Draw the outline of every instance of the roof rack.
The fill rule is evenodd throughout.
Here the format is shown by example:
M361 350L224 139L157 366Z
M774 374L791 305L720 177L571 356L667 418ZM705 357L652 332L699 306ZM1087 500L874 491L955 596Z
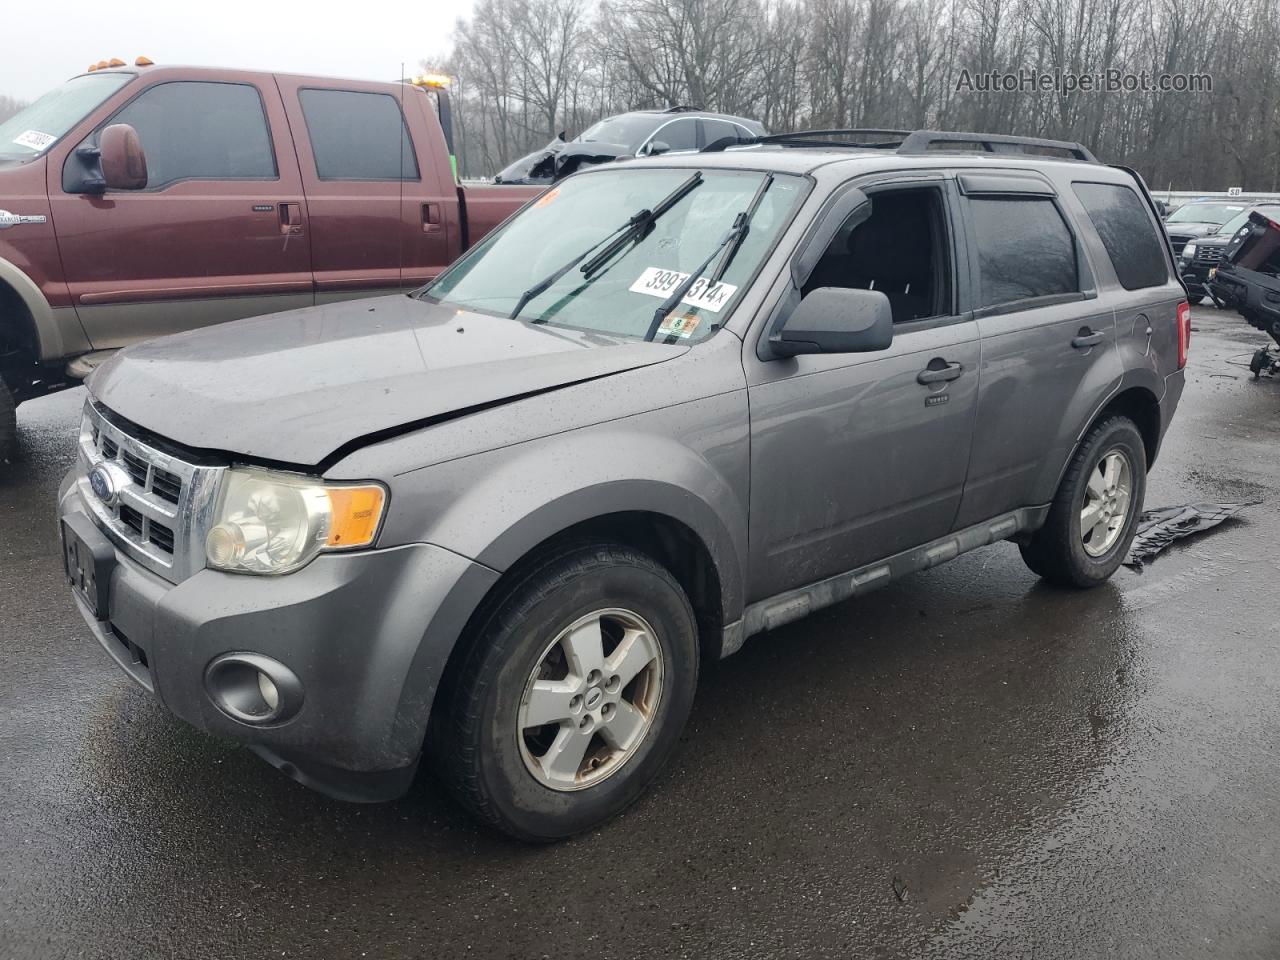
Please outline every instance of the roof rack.
M868 128L847 128L797 131L760 137L750 143L757 144L772 144L790 147L821 147L890 149L899 154L917 155L943 151L997 153L1047 156L1093 163L1098 162L1092 152L1079 143L1039 138L980 133L923 130L910 131ZM708 145L702 152L718 152L733 144L726 138ZM866 143L849 138L868 138Z
M701 108L685 105L674 105L658 112L669 113L695 112Z

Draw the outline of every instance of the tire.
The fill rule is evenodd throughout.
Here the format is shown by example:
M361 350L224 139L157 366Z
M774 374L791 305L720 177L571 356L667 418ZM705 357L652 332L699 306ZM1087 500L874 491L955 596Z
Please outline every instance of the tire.
M639 798L673 752L693 702L699 665L696 620L687 596L670 572L643 553L617 545L593 544L566 548L530 566L490 610L470 643L448 709L448 729L440 740L446 776L457 799L478 819L511 836L527 842L550 842L588 830L617 815ZM603 662L577 656L576 637L587 637L584 648L591 649L592 617L601 624ZM633 680L620 680L631 668L617 659L625 643L645 647L632 660L636 664L653 654ZM543 726L525 726L544 717L541 704L552 703L544 715L560 717ZM582 761L574 762L575 745L587 743ZM603 664L593 686L590 661Z
M17 445L16 403L8 386L0 378L0 468L15 461L17 457Z
M1147 466L1145 448L1141 433L1131 419L1117 414L1094 425L1078 448L1061 482L1044 526L1020 549L1025 563L1035 574L1052 583L1079 588L1092 588L1108 580L1123 562L1135 533L1145 494ZM1105 492L1101 498L1093 491L1108 488L1098 467L1113 455L1122 458L1128 472L1129 493L1123 505L1123 520L1109 528L1104 518L1120 516L1121 506ZM1087 502L1101 502L1101 509L1090 514L1102 524L1087 531L1082 527L1082 512ZM1113 513L1101 512L1109 502Z

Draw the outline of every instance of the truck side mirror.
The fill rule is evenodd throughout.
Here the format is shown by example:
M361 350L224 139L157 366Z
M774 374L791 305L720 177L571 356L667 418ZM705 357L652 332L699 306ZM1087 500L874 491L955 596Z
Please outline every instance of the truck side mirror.
M769 347L775 357L791 357L802 354L871 352L887 349L893 341L893 322L891 305L886 295L880 291L844 288L823 287L813 290L804 297L769 340Z
M145 154L136 130L130 124L111 124L102 131L99 143L100 162L104 182L108 189L127 190L139 190L147 187L148 175Z

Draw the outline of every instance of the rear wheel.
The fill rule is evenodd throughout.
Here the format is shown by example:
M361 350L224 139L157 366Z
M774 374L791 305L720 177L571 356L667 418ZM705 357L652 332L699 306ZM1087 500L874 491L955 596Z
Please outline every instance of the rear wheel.
M1135 424L1125 416L1109 417L1092 428L1076 452L1061 483L1044 526L1020 549L1024 560L1032 571L1050 582L1083 588L1095 586L1107 580L1123 562L1135 532L1145 493L1146 461L1144 441Z
M698 668L696 624L688 598L670 572L647 556L627 548L602 544L572 548L537 564L516 581L485 622L468 653L450 708L450 728L442 743L453 792L478 818L521 840L542 842L563 838L598 825L632 804L657 774L676 745L693 700Z

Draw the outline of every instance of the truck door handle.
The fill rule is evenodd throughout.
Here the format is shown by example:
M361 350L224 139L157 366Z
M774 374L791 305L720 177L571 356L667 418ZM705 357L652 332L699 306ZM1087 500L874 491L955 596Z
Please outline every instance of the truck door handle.
M1072 339L1071 343L1073 347L1081 349L1089 348L1102 342L1104 338L1104 334L1100 332L1095 332L1087 327L1082 327L1076 336Z
M300 234L302 221L300 204L296 202L280 202L279 207L281 233L285 235L294 234Z
M941 358L934 358L923 371L918 374L917 381L921 384L929 384L954 380L961 376L964 368L961 363L949 363Z
M441 227L440 204L432 202L424 202L422 205L422 219L424 232L437 232Z

